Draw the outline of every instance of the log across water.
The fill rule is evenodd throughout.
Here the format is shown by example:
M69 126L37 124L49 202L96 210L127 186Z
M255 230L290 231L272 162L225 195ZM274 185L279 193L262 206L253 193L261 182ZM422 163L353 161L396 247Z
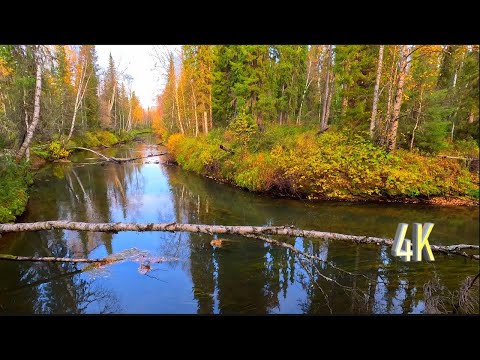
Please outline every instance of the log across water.
M94 223L63 221L48 221L29 223L0 224L0 233L59 229L79 231L106 232L133 231L141 232L144 231L184 231L196 233L215 234L225 234L248 235L262 236L267 235L281 235L295 237L315 238L327 240L336 240L352 242L359 244L372 244L390 246L393 244L393 239L364 236L352 235L312 230L304 230L286 226L234 226L195 224L170 223ZM459 244L450 246L436 245L431 245L432 251L437 252L464 256L479 260L479 255L470 255L460 251L470 249L479 249L478 245Z

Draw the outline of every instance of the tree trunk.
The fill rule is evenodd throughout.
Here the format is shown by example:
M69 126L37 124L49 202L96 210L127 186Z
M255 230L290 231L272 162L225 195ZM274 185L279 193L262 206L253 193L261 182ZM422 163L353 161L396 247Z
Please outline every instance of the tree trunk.
M326 68L326 76L324 90L323 100L322 115L320 127L320 131L324 131L326 129L327 125L327 116L326 118L327 112L328 101L330 86L330 75L331 71L330 69L332 53L332 45L329 45L327 61Z
M383 60L384 45L380 45L379 52L377 71L376 81L374 91L373 103L372 108L372 114L370 124L370 135L373 140L374 134L374 130L376 126L376 116L378 103L379 93L379 89L381 77L382 72Z
M67 144L70 139L73 133L76 119L77 112L83 100L88 84L88 83L91 73L84 84L83 83L85 79L86 71L86 63L82 68L81 78L78 86L75 103L74 111L72 119L71 127L66 142ZM82 88L83 86L83 90L82 92Z
M175 89L175 99L177 111L177 118L179 125L180 130L183 135L185 133L181 119L180 108L179 103L178 90L178 86L176 86Z
M306 94L311 83L313 79L313 76L311 80L310 78L311 70L311 64L312 62L310 58L308 65L307 74L307 76L305 86L303 91L300 105L299 112L297 116L297 125L300 125L301 123L301 117L303 105L305 98Z
M130 98L129 111L127 122L127 131L131 131L132 125L132 106L133 106L132 102L132 98Z
M346 95L344 94L342 97L341 114L341 118L343 118L345 116L348 103L348 99ZM346 90L346 85L344 84L343 86L345 90L344 91Z
M470 124L474 122L474 112L472 111L469 113L468 122Z
M384 129L382 134L380 134L380 143L383 147L385 145L388 131L391 120L392 108L392 102L394 89L394 85L396 81L397 76L398 66L395 66L396 62L396 55L397 51L395 51L395 45L394 48L392 66L390 72L389 86L388 95L387 105L387 109L385 117Z
M24 88L23 93L23 100L25 117L24 121L26 126L25 129L28 129L29 127L28 114L26 101L25 97L26 93ZM25 153L26 160L29 161L30 159L30 149L28 146Z
M419 104L418 113L416 117L416 122L414 127L412 131L412 136L410 144L410 150L414 149L413 148L414 141L415 135L415 131L417 130L421 114L422 110L423 98L423 86L420 93L420 97Z
M209 99L209 107L210 115L209 119L210 123L210 129L214 128L213 127L213 123L212 106L212 91L211 86L210 84Z
M195 137L197 137L199 132L199 126L197 108L197 104L194 87L193 84L193 79L191 79L191 83L190 81L192 92L194 108L195 122Z
M327 130L329 126L328 127L329 115L330 113L332 96L334 88L334 81L335 75L332 69L332 72L330 76L330 87L328 95L326 112L325 117L325 125L324 130Z
M327 240L335 240L351 242L362 244L373 244L387 246L391 247L393 243L392 239L342 234L312 230L305 230L282 226L234 226L212 225L172 223L92 223L65 221L42 221L44 222L26 223L20 223L0 224L0 233L49 230L56 229L79 231L108 232L129 231L141 232L148 231L167 231L171 232L182 231L197 233L202 233L210 235L217 234L234 234L246 236L279 235L294 237L317 238ZM459 244L450 246L434 245L430 245L433 252L449 253L469 257L478 260L480 256L476 255L460 254L460 250L472 249L479 250L479 245Z
M208 118L207 111L204 111L204 130L205 134L208 134Z
M27 133L22 145L17 153L16 158L17 161L21 160L25 154L28 148L32 139L36 128L39 121L40 111L40 105L42 82L42 71L39 54L37 54L37 59L35 96L34 109L33 117L32 121L30 125L27 129Z
M396 146L397 135L398 125L401 107L403 100L403 91L406 74L406 70L408 54L408 45L401 45L401 52L402 52L399 64L399 72L396 92L394 104L393 109L393 116L387 136L387 152L390 152L394 150Z
M318 123L321 124L322 117L322 96L321 81L321 77L324 66L325 58L321 56L321 60L319 60L319 63L317 77L317 83L318 103L317 101L318 107ZM322 52L324 51L323 49Z
M212 102L212 83L210 80L209 85L209 113L210 129L213 129L213 121ZM209 74L213 73L212 72L210 64L209 63L208 70Z
M108 104L108 117L110 118L110 122L112 118L112 111L115 100L116 88L116 84L114 81L113 87L112 96ZM116 126L116 120L114 117L114 129Z

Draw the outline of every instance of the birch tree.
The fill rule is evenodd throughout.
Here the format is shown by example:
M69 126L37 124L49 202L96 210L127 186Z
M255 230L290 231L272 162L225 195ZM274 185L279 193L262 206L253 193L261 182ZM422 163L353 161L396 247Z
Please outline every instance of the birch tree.
M42 65L41 46L37 46L35 53L36 71L36 78L34 107L34 111L32 121L29 125L27 129L25 137L21 146L16 155L16 160L19 161L24 157L29 147L39 121L40 115L40 104L42 85Z
M373 140L374 135L374 131L376 126L376 118L378 102L380 81L382 72L383 60L384 45L380 45L379 50L378 63L377 70L377 74L374 91L374 95L372 109L372 114L370 124L370 135Z
M409 53L408 45L402 45L400 48L400 56L398 70L398 78L394 103L393 108L392 119L389 130L387 134L387 143L386 150L390 152L396 149L397 136L398 124L399 120L401 107L403 100L403 92L406 74L407 72L407 61Z

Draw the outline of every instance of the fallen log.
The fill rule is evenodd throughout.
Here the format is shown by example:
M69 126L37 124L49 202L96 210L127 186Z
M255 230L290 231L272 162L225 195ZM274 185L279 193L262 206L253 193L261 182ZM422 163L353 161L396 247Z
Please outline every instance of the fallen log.
M5 254L0 254L0 260L13 261L17 261L40 262L50 262L73 263L101 263L105 264L113 262L112 260L104 258L100 259L72 258L54 257L38 257L24 256L20 256Z
M337 233L298 229L292 226L231 226L171 223L88 223L82 222L60 221L42 221L44 222L24 223L16 223L0 224L0 233L30 231L34 231L58 229L80 231L105 232L134 231L138 232L149 231L168 231L172 232L181 231L210 234L208 235L219 234L253 235L257 236L270 235L281 235L295 237L315 238L327 240L335 240L353 242L359 244L370 244L392 246L393 239L382 238L366 236L350 235ZM459 244L450 246L436 245L431 245L432 251L441 253L465 256L476 260L480 260L480 255L470 255L459 251L461 250L472 249L479 250L479 245Z
M73 147L70 149L74 149L87 151L91 152L104 159L107 161L112 161L112 158L106 156L98 152L91 149L86 148L82 147Z
M465 160L469 161L474 160L479 160L478 158L472 157L461 157L453 156L443 155L439 154L441 155L437 155L437 157L450 159Z
M155 154L150 154L146 156L127 158L123 158L109 157L91 149L86 148L82 147L73 147L70 149L77 149L91 152L102 158L106 161L119 163L133 161L139 159L147 158L157 156L167 155L167 152Z

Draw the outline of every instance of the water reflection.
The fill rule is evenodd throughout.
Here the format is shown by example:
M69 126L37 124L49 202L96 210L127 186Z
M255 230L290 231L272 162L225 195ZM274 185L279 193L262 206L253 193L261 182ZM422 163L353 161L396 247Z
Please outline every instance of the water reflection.
M9 234L0 239L0 252L32 256L101 257L135 247L157 256L174 257L180 261L156 264L146 276L138 271L138 264L128 262L111 265L100 275L72 264L0 263L0 313L160 313L239 314L292 313L322 314L383 313L418 313L424 311L425 302L422 286L434 276L448 289L457 289L464 278L478 272L478 264L462 259L439 256L435 263L408 264L392 259L387 248L305 239L282 239L343 269L362 276L352 276L324 263L301 263L292 251L237 236L224 236L225 246L214 249L209 242L217 236L188 233L97 233L66 231L44 231L36 233ZM256 195L201 178L177 168L156 163L161 159L155 157L129 164L84 165L89 155L77 154L72 164L58 164L44 170L33 188L27 212L20 221L36 221L58 219L94 222L179 222L236 225L294 225L304 228L355 234L392 237L398 222L435 222L431 243L478 243L478 208L437 208L420 206L329 203L310 203L296 200L276 199ZM130 157L155 153L159 149L147 143L104 150L111 156Z

